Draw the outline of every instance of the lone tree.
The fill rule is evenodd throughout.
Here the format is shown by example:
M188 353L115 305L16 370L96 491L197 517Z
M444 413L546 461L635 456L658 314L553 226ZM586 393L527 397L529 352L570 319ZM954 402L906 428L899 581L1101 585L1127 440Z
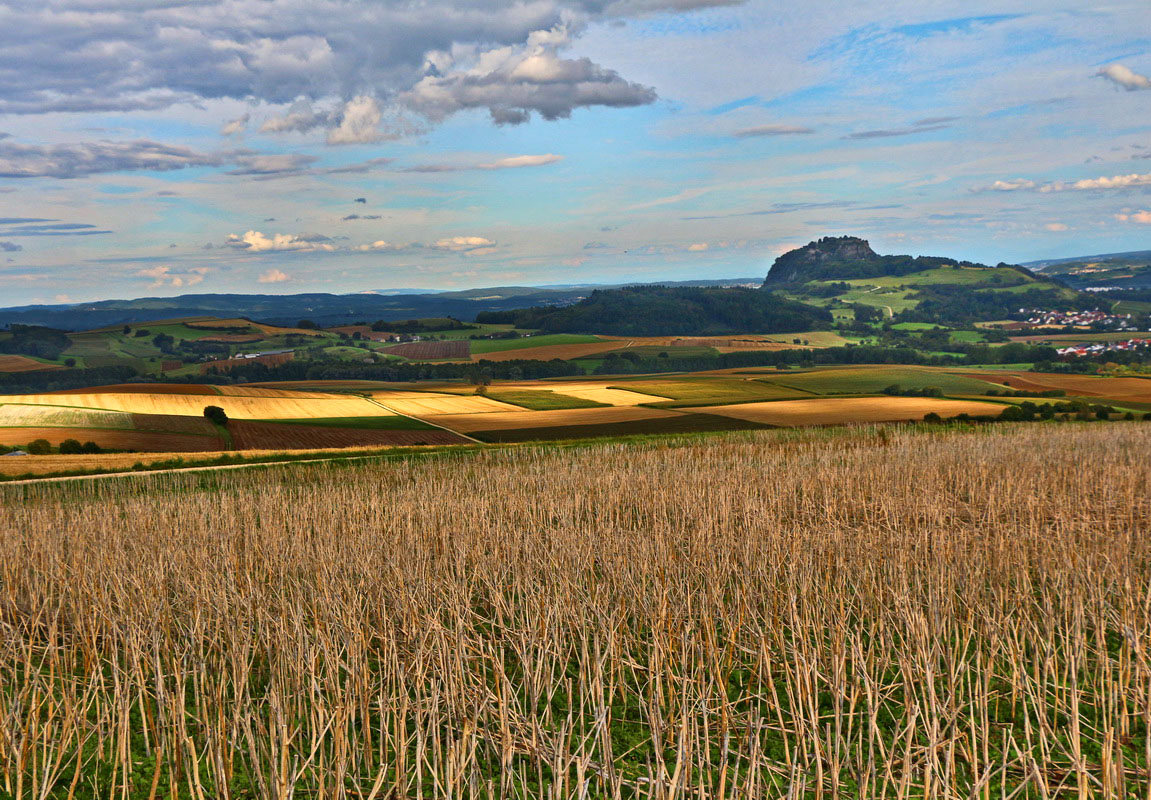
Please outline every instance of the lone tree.
M217 406L206 406L203 411L204 417L214 424L222 426L226 426L228 422L228 418L226 412L221 408Z

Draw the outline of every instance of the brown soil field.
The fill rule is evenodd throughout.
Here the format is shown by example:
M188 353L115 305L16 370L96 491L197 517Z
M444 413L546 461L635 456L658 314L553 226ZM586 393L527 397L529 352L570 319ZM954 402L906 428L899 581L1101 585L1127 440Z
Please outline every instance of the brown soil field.
M58 370L64 368L58 365L44 364L33 359L19 355L11 355L5 354L0 356L0 372L10 373L51 370Z
M678 412L632 406L546 411L528 411L518 410L513 412L472 414L442 415L435 418L436 424L462 432L542 428L547 427L627 423L679 416Z
M236 448L241 450L266 449L291 449L345 448L360 446L397 446L467 444L469 440L448 431L438 430L379 430L304 426L248 421L234 421L228 426Z
M121 384L111 385L94 388L85 388L61 390L49 394L64 395L91 394L95 392L120 393L169 394L194 395L219 395L221 387L204 384L152 384Z
M997 415L1005 407L997 404L970 401L904 397L877 397L873 398L826 398L776 401L701 408L698 412L735 418L777 426L795 426L908 421L921 420L926 413L934 412L945 418L964 413L974 416Z
M556 359L568 360L586 357L614 350L620 349L619 341L607 341L578 344L556 345L548 345L471 355L472 361L481 361L538 360L545 361Z
M222 359L206 362L200 365L200 373L205 374L212 372L227 372L238 366L257 363L267 366L278 366L295 359L295 351L274 354L243 359L237 358Z
M451 340L447 341L430 341L412 342L399 344L383 349L385 353L411 359L422 360L467 359L470 355L470 342L466 340Z
M402 414L418 417L428 416L465 414L469 415L504 412L523 412L519 407L480 396L444 394L427 392L395 391L372 393L375 400Z
M196 328L245 327L255 328L268 335L282 335L293 334L309 336L323 336L322 331L301 328L283 327L262 324L239 318L233 319L214 319L186 322L187 327Z
M206 337L198 340L202 342L227 343L249 343L263 340L265 337L259 334L224 334Z
M322 398L291 396L282 397L214 396L208 399L201 395L90 392L84 393L0 396L0 403L55 405L72 405L83 408L114 410L145 414L166 414L202 417L205 405L215 405L223 408L229 417L235 419L296 419L321 417L388 416L390 412L362 398L340 395L323 396Z
M1068 375L1048 373L1014 372L995 372L982 374L964 373L969 376L996 383L1000 383L1012 389L1029 391L1064 390L1070 395L1151 401L1151 379L1133 378L1113 378L1082 375Z
M143 451L148 452L202 452L220 450L223 444L218 437L136 430L116 430L88 428L25 428L0 428L0 443L10 446L27 444L35 439L45 439L55 446L67 439L74 439L83 442L91 441L106 449Z
M166 433L217 436L217 430L214 425L202 416L133 413L129 415L136 430Z

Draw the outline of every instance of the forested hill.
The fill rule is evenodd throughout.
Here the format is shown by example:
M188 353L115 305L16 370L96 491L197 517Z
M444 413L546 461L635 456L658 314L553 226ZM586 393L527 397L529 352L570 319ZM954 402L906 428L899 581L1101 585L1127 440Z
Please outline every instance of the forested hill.
M812 281L846 281L868 278L904 276L942 267L980 268L990 270L1000 269L1017 273L1030 279L1054 285L1063 286L1056 281L1040 277L1025 268L1001 263L995 267L943 257L899 255L882 256L874 252L866 240L854 237L827 237L783 254L777 258L765 279L764 288L786 285L803 284Z
M477 315L476 322L514 324L519 328L537 329L547 332L589 333L622 336L684 335L721 335L752 332L763 333L808 331L827 326L831 321L830 312L759 290L736 288L692 288L653 286L636 286L612 290L599 290L574 305L560 308L537 307L504 312L490 312Z

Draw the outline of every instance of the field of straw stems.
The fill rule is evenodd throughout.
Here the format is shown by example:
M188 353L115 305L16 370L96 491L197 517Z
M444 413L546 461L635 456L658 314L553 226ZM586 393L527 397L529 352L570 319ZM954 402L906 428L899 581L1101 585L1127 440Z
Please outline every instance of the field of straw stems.
M271 469L0 490L0 794L20 798L728 798L1147 798L1151 704L1150 428L1103 424L998 426L974 433L871 428L761 432L644 443L510 449L379 464Z

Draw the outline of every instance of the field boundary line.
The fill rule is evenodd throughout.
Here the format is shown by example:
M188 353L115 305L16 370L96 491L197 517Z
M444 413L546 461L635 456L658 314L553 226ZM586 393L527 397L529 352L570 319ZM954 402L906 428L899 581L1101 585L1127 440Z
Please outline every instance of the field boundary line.
M464 433L459 432L433 422L407 414L402 413L380 402L369 396L364 398L369 402L398 416L409 418L464 438L473 443L478 444L488 444L470 436Z

